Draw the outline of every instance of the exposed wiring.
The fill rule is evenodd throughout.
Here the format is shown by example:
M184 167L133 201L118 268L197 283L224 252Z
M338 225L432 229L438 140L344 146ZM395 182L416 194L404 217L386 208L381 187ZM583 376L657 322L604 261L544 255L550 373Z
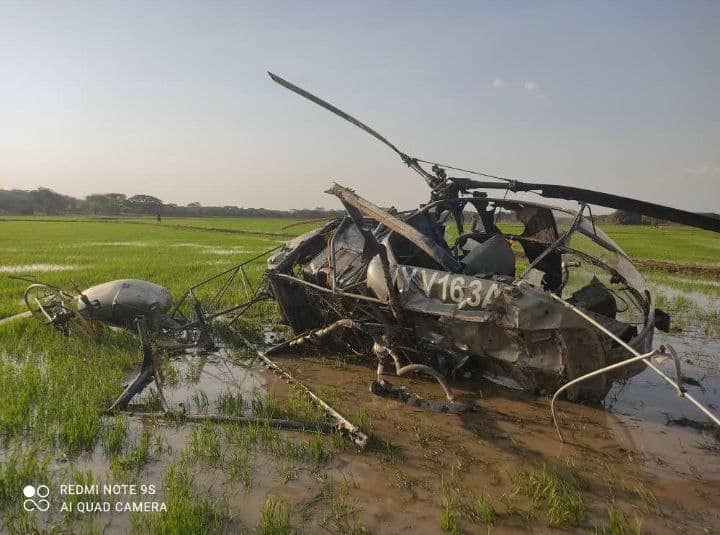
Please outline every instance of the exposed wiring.
M441 163L423 160L418 158L414 158L415 161L428 164L436 165L443 168L469 173L488 178L495 179L511 183L516 180L508 178L489 174L477 171L469 170L455 167Z

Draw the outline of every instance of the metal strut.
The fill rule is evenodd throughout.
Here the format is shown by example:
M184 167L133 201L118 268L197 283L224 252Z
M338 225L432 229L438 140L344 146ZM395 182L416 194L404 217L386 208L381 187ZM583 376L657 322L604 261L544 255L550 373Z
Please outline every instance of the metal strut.
M336 421L335 428L343 432L351 438L352 442L363 449L367 444L368 436L364 433L356 426L316 394L308 387L283 368L273 361L267 355L290 345L287 341L276 345L263 352L254 344L241 335L237 330L233 330L244 342L250 348L255 349L256 355L268 368L299 388ZM292 339L294 341L302 339L305 334L302 334Z
M667 382L677 389L680 396L686 398L716 424L720 427L720 419L683 389L682 385L675 382L648 359L660 353L664 354L664 346L645 354L641 354L583 311L554 294L550 293L548 295L584 319L599 330L614 340L634 356L626 360L594 371L577 378L565 384L555 392L551 401L551 412L555 428L561 442L565 442L557 421L554 405L558 395L571 386L587 379L627 365L637 361L641 361L658 374ZM682 377L679 368L679 363L676 352L672 347L668 346L675 363L679 382Z

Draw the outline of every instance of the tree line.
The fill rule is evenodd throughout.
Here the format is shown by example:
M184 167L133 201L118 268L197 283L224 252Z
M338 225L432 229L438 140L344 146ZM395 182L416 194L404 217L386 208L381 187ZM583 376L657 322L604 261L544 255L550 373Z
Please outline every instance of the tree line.
M63 215L74 214L107 216L140 215L190 217L290 217L304 219L334 217L344 214L343 210L327 210L321 207L285 211L260 208L243 208L235 206L203 206L198 202L193 202L183 206L171 203L166 203L156 197L144 194L129 196L119 193L91 194L82 199L60 194L48 188L38 188L34 190L0 190L0 215ZM598 223L629 225L663 225L669 223L631 212L619 210L609 214L594 216ZM503 221L509 222L514 220L514 214L503 211Z
M202 206L198 201L183 206L165 202L154 196L141 194L130 196L119 193L91 194L82 199L60 194L48 188L38 188L34 190L0 190L0 215L63 215L74 214L108 216L135 215L154 215L186 217L212 216L237 217L290 217L306 219L339 216L343 211L327 210L321 207L285 211L260 208L243 208L235 206Z

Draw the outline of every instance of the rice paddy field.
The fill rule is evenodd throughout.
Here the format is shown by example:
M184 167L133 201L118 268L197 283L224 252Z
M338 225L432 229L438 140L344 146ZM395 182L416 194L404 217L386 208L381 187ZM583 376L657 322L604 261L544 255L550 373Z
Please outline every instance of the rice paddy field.
M119 278L146 279L166 287L177 297L194 283L273 248L320 223L299 224L289 219L164 218L160 225L153 219L67 217L0 218L0 531L11 533L343 533L586 533L714 533L720 531L720 433L662 382L644 372L628 383L614 387L602 407L562 403L562 423L571 440L562 445L556 439L549 415L549 400L461 378L456 390L481 407L477 412L460 415L428 413L370 394L367 387L373 376L373 362L360 356L314 355L306 358L282 357L278 361L371 436L368 447L361 451L337 433L283 431L260 425L172 421L157 417L102 414L137 371L142 357L136 337L124 331L104 329L93 340L77 332L65 337L31 317L13 317L26 311L22 294L29 283L12 277L26 274L71 290ZM682 227L603 226L604 230L637 262L657 296L658 305L673 316L673 331L656 335L658 343L671 343L680 351L692 393L720 412L720 240L716 234ZM164 394L169 404L200 414L249 415L325 421L326 416L299 392L260 367L247 350L225 348L218 352L163 360ZM403 382L422 395L438 397L435 384L415 378ZM259 259L246 270L252 282L260 280L265 262ZM138 400L147 407L158 407L158 393L151 388ZM250 328L276 320L274 309L268 307ZM38 491L47 485L47 499ZM27 484L37 492L24 494Z

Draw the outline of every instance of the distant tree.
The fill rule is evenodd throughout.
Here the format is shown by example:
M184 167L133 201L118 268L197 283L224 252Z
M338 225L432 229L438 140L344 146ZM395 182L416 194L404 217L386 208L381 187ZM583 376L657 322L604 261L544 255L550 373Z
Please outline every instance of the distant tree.
M72 198L61 195L48 188L39 188L30 192L30 196L34 204L34 211L46 214L60 214L65 212L72 204Z
M641 214L629 211L617 210L614 215L615 223L623 225L639 225L643 224L643 220Z
M126 199L126 204L129 210L134 213L155 214L161 210L163 203L160 199L149 195L135 195Z
M85 206L86 210L96 214L108 214L113 215L120 214L125 210L126 200L126 195L118 193L109 193L105 194L94 194L85 197Z
M0 213L7 214L16 214L29 215L34 213L34 203L33 199L28 191L18 190L0 190Z
M328 210L318 206L313 209L273 210L262 208L242 208L230 205L220 206L203 206L198 202L189 203L186 207L171 203L165 204L158 198L148 195L136 195L129 198L120 193L90 194L82 200L57 193L47 188L40 188L32 191L18 190L0 190L0 214L56 214L81 212L106 215L116 215L127 213L155 215L159 213L176 216L240 217L293 217L303 219L310 219L341 216L344 212Z

